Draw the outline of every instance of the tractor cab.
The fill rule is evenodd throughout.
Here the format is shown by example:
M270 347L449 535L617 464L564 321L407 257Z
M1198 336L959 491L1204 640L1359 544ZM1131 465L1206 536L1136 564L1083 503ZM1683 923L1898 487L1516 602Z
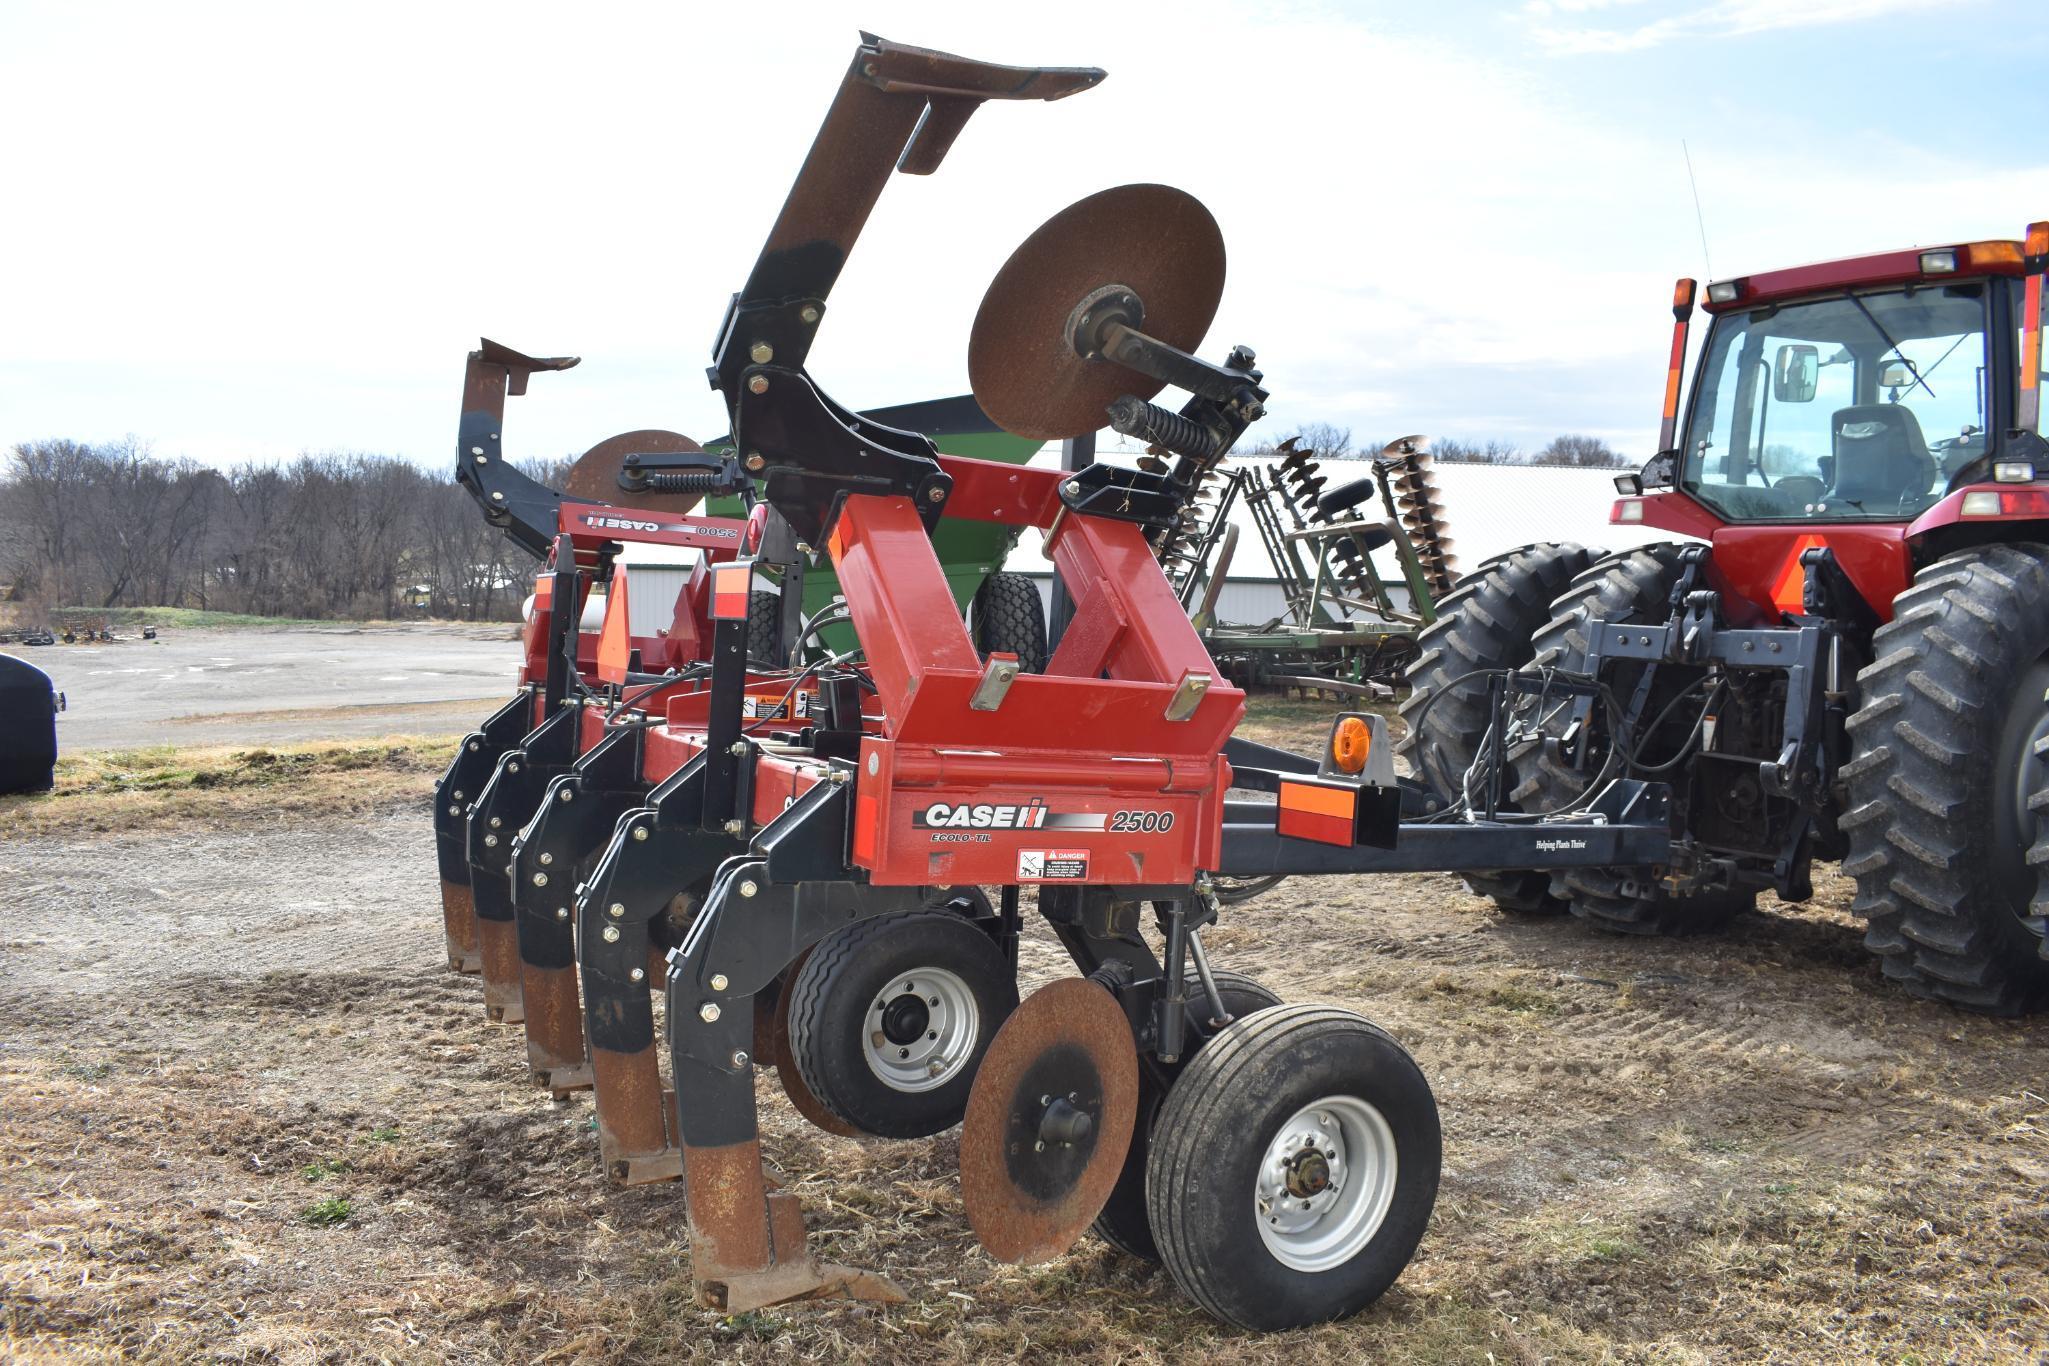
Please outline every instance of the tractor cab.
M1639 475L1623 476L1613 521L1660 526L1713 541L1723 583L1767 616L1799 611L1797 556L1827 544L1881 621L1920 563L1962 545L2015 536L2019 527L1983 528L1982 522L2049 521L2049 452L2041 440L2041 256L2049 230L2038 224L2027 241L1992 241L1881 254L1713 282L1704 305L1712 320L1681 429L1678 383L1695 283L1679 281L1661 453Z

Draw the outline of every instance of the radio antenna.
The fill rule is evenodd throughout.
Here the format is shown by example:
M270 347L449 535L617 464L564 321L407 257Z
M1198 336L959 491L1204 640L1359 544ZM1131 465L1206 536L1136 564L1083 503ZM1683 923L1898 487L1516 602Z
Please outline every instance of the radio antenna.
M1696 212L1696 219L1702 246L1705 271L1708 278L1713 278L1713 272L1698 189L1690 159L1690 153L1686 141L1682 137L1682 155L1685 163Z

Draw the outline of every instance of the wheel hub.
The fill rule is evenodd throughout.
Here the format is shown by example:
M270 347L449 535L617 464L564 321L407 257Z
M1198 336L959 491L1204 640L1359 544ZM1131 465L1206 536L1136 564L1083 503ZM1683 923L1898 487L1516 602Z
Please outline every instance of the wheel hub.
M980 1014L974 994L963 979L948 969L925 968L893 978L872 1002L864 1029L863 1055L871 1071L894 1090L916 1093L935 1089L956 1078L974 1053Z
M1331 1096L1303 1108L1282 1125L1267 1146L1255 1179L1254 1199L1261 1238L1278 1260L1300 1271L1324 1271L1348 1261L1377 1231L1393 1199L1397 1155L1391 1128L1375 1106L1354 1096Z

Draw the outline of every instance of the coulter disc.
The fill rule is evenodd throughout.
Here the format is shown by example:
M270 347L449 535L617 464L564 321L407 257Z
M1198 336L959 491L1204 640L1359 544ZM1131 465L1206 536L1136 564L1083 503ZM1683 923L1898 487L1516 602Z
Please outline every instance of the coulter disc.
M1138 1098L1138 1065L1130 1025L1110 992L1082 978L1051 982L1024 1001L999 1030L976 1076L960 1138L961 1185L966 1215L984 1249L1001 1262L1030 1263L1048 1260L1068 1248L1100 1213L1117 1182L1131 1139Z

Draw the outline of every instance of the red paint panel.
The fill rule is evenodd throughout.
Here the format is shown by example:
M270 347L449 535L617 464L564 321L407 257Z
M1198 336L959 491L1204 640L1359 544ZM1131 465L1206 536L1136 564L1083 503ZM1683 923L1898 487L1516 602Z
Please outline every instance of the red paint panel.
M1780 610L1774 599L1789 555L1807 538L1820 532L1853 586L1883 621L1891 620L1893 599L1911 582L1911 564L1905 524L1830 524L1822 528L1795 526L1724 526L1713 536L1713 561L1722 591L1737 594L1776 622Z
M939 670L966 671L979 678L979 661L930 540L909 498L856 495L846 499L828 542L855 630L865 649L889 730L898 734L912 706L913 695Z
M950 517L1020 526L1048 527L1060 510L1058 490L1061 472L1026 468L1005 463L942 455L938 464L955 482L944 512Z

